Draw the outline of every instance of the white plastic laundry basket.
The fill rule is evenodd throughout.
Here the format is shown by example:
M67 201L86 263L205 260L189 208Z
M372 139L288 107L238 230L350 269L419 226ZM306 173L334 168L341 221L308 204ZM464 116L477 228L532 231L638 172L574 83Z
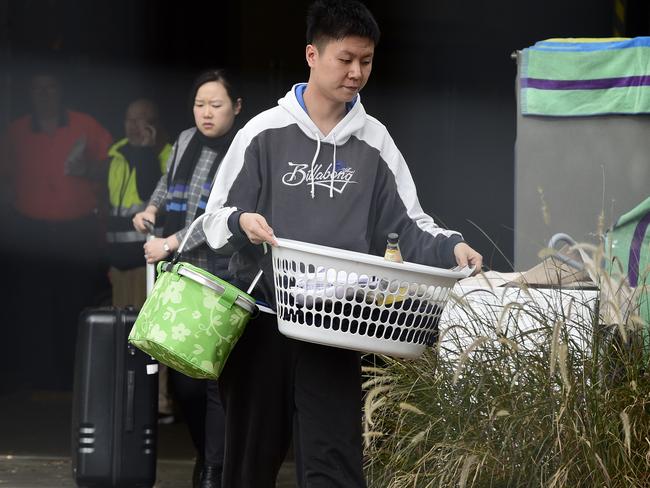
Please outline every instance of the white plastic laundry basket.
M295 339L344 348L408 358L417 358L426 347L436 341L438 322L450 292L457 280L467 276L468 272L454 271L409 263L393 263L376 256L285 239L277 239L279 245L273 248L272 253L279 329L282 334Z

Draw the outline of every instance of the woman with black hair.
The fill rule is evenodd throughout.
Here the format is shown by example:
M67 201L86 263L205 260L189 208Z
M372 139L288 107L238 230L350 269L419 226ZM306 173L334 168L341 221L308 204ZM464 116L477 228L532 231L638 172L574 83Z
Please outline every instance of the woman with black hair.
M147 232L148 222L155 223L157 214L165 212L163 237L153 238L144 245L144 255L147 263L154 263L171 257L185 237L191 223L204 212L214 177L220 162L227 151L234 134L233 126L236 117L241 111L242 100L235 88L229 75L223 70L210 70L200 74L193 85L191 100L195 126L182 132L175 142L167 168L167 174L162 176L145 210L135 215L133 219L134 227L141 232ZM216 488L221 486L225 426L223 409L220 400L216 381L192 379L176 371L170 371L171 387L188 426L197 454L193 479L194 488ZM202 230L197 227L189 237L183 250L182 260L195 265L225 280L229 280L228 267L229 256L217 256L207 246Z

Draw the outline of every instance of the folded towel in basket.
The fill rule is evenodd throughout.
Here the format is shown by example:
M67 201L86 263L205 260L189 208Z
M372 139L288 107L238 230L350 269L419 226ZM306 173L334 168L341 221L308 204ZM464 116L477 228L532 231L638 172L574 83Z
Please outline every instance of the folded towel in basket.
M613 38L595 39L552 39L538 42L533 46L522 51L520 73L520 105L522 115L569 116L583 116L609 114L641 114L650 113L650 37L639 37L631 39Z

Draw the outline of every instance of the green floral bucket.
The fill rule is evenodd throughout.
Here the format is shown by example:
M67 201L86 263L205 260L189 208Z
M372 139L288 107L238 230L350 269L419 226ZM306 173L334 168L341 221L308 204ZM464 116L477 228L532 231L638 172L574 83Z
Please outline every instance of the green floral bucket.
M188 263L180 262L176 263L160 262L158 266L158 277L152 290L141 310L129 336L131 343L160 362L193 378L217 379L230 353L242 333L251 315L256 309L254 299L234 286L203 270Z

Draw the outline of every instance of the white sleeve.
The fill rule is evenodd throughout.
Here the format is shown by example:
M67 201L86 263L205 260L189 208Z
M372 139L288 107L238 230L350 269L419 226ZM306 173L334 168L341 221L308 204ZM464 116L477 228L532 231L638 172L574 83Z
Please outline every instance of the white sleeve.
M216 173L211 192L205 210L206 216L203 220L202 226L206 237L206 241L210 247L216 250L220 249L227 245L232 233L228 227L228 219L231 214L236 211L238 207L224 207L234 183L241 172L245 161L245 153L250 141L241 129L233 140Z

